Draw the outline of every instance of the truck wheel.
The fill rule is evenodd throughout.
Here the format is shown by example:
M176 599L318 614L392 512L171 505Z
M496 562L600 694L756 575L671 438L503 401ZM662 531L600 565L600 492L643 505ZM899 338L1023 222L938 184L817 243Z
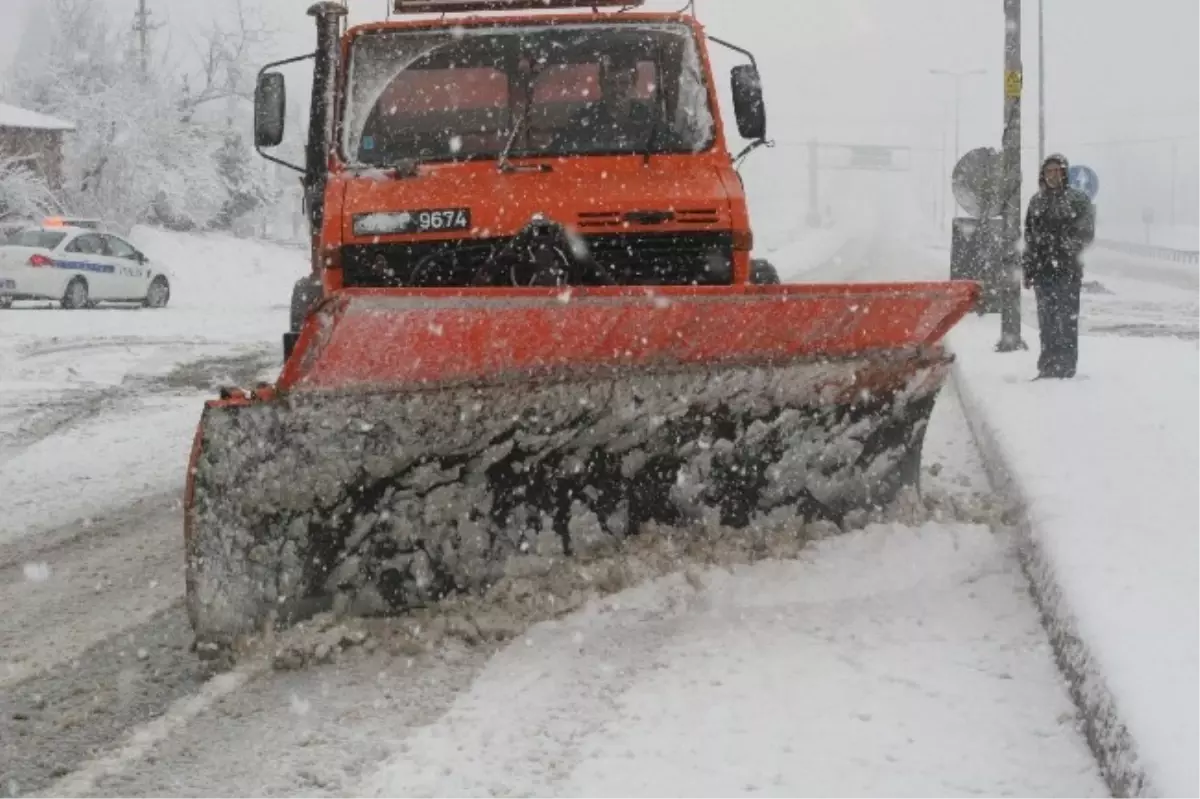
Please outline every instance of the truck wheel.
M289 331L283 335L283 353L285 362L289 358L298 338L299 332L309 311L321 297L322 289L321 283L315 276L309 275L299 280L294 284L290 306Z
M752 259L750 281L753 284L768 285L776 285L781 283L777 270L770 262L764 259Z
M293 287L290 308L290 319L289 330L294 333L299 331L309 310L320 299L322 288L320 283L315 277L310 275L297 281Z

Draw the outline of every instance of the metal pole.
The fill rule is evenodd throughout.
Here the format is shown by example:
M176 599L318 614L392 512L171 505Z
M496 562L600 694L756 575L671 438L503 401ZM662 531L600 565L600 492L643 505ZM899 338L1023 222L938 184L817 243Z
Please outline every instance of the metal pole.
M949 206L949 201L948 197L950 186L950 180L947 173L947 165L946 161L947 155L947 135L943 124L941 149L939 156L941 164L941 204L940 229L944 231L946 227L946 222L947 216L951 214Z
M1001 337L995 349L999 352L1010 352L1028 348L1021 336L1021 261L1017 246L1021 233L1021 105L1023 75L1021 52L1021 0L1004 0L1005 28L1004 126L1001 167L1001 187L1002 239L1000 292L1001 296Z
M1039 169L1045 158L1046 131L1045 116L1045 64L1044 19L1044 0L1038 0L1038 86L1039 108L1038 143L1038 159Z
M987 70L981 69L957 71L938 69L930 69L930 74L943 77L949 77L954 80L955 90L955 135L953 157L953 163L957 163L960 153L961 85L962 79L972 76L978 76L987 74ZM953 206L954 212L958 211L956 202ZM945 138L943 134L943 151L945 148Z
M961 86L963 75L955 75L955 134L953 159L956 164L961 154L961 146L960 142L961 138Z
M809 159L809 208L806 221L809 228L819 228L821 224L821 216L819 202L819 145L817 139L811 139L808 145Z
M1170 222L1173 228L1177 224L1176 207L1177 177L1178 143L1172 141L1171 148L1171 156L1170 179L1171 181Z

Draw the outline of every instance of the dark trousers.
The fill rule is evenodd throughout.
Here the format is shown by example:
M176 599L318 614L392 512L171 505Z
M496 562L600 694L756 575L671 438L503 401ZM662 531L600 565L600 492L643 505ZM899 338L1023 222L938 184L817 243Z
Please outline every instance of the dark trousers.
M1041 350L1038 362L1039 375L1047 377L1071 378L1075 375L1078 357L1078 326L1080 311L1082 270L1070 270L1064 272L1039 278L1033 286L1037 303Z

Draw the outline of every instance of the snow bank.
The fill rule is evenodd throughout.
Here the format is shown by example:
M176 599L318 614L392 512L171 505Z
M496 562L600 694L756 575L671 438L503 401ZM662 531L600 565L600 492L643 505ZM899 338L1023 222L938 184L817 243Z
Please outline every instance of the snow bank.
M792 795L1102 795L1104 787L1073 724L1073 712L1053 667L1048 644L1003 541L983 525L928 523L918 527L883 524L821 542L799 561L774 561L663 578L592 603L573 615L534 627L502 651L441 719L398 740L395 758L351 793L366 795Z
M287 247L269 242L216 233L181 234L140 226L133 229L129 238L152 259L165 264L175 275L171 303L175 307L212 309L288 308L294 282L309 272L308 252L302 247Z
M1001 355L992 352L999 331L995 317L967 317L947 339L957 356L956 378L981 444L990 451L996 475L1026 507L1028 568L1078 702L1087 711L1091 741L1117 794L1198 795L1197 753L1200 743L1197 720L1200 610L1198 606L1200 527L1197 510L1200 371L1195 342L1102 336L1082 338L1079 376L1073 381L1029 381L1036 374L1037 332L1026 328L1029 352Z

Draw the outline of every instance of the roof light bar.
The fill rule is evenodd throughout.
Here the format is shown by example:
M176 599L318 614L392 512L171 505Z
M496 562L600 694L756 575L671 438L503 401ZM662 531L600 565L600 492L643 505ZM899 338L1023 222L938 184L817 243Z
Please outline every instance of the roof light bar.
M408 14L435 13L490 12L524 10L528 11L571 8L628 7L638 7L643 5L645 0L394 0L394 13L398 15Z

